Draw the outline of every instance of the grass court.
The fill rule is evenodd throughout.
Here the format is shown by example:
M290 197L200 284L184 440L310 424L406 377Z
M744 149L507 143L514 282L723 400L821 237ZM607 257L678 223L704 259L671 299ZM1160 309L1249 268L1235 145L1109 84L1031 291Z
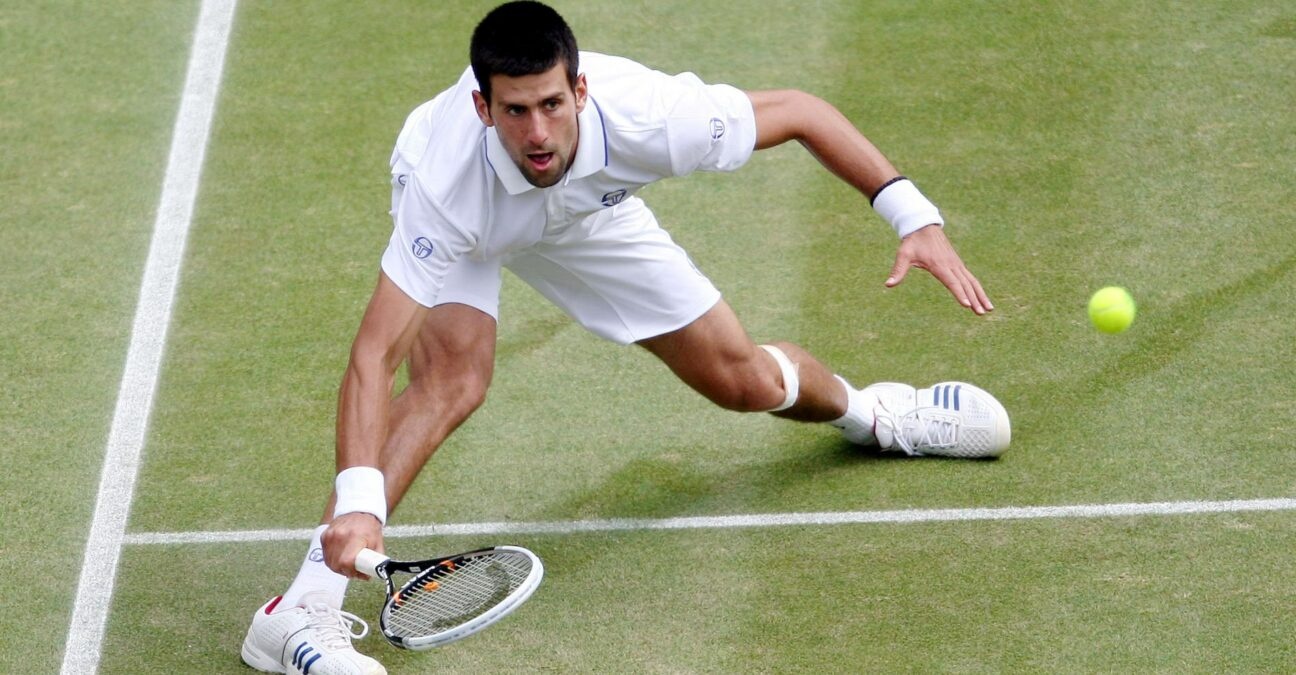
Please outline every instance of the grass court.
M373 635L359 644L395 672L1283 672L1293 669L1296 626L1296 451L1296 295L1296 10L1265 0L1123 3L822 1L721 3L556 1L583 47L749 89L797 87L831 100L943 209L950 237L997 307L977 319L921 271L884 290L897 240L863 200L794 145L760 153L736 175L698 175L651 186L642 196L722 290L756 340L795 340L855 382L968 380L993 392L1013 415L1013 447L997 462L910 460L859 452L827 428L714 410L641 350L599 342L511 276L505 284L494 387L485 406L443 447L390 522L406 528L388 550L409 557L506 542L530 547L546 561L547 581L523 609L481 635L430 653L398 652ZM453 81L466 65L469 32L492 2L243 2L238 4L112 593L96 664L100 673L250 673L237 656L251 612L290 582L332 476L335 390L389 234L387 158L406 113ZM0 673L58 672L67 654L94 648L67 639L200 2L11 3L0 10L0 299L0 424L4 461L0 477ZM933 519L931 510L1222 502L1216 511L990 519ZM1088 294L1109 283L1128 287L1140 304L1139 320L1122 336L1099 335L1084 317ZM655 529L675 519L904 512L910 520ZM347 608L376 623L379 589L352 583ZM483 533L481 523L514 524L507 534ZM580 529L620 518L636 526Z

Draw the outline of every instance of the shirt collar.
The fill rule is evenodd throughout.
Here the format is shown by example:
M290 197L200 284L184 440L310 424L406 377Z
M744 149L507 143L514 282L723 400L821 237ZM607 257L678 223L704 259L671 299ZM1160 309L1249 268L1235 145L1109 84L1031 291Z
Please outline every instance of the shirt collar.
M565 185L572 180L586 177L606 168L609 158L606 132L601 111L592 97L588 97L584 110L578 114L578 142L576 155L561 182ZM517 195L535 188L515 165L500 141L496 127L486 127L485 152L487 161L510 195Z

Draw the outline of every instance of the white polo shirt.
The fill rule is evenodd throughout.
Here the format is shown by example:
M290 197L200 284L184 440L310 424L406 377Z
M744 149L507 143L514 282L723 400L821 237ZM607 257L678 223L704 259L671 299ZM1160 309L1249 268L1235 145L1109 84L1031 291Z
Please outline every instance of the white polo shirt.
M707 85L691 73L670 76L623 58L581 51L580 71L586 75L590 99L578 118L579 140L576 154L564 178L549 188L536 188L527 181L500 144L497 133L479 120L470 92L479 89L471 69L466 70L456 85L415 109L407 119L392 156L394 232L382 260L382 269L400 288L423 306L434 306L450 264L464 256L481 261L523 250L540 242L558 244L580 238L599 223L599 214L629 198L648 183L697 171L732 171L743 165L753 153L757 134L751 102L745 93L729 85Z

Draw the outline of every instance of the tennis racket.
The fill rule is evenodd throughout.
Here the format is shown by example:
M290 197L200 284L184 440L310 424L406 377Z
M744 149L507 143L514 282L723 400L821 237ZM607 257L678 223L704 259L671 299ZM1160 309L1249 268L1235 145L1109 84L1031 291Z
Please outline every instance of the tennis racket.
M451 643L480 631L512 612L531 596L543 578L543 565L537 556L525 548L510 546L498 546L451 556L419 561L397 561L369 549L363 549L356 557L356 570L384 581L388 596L379 616L380 629L385 638L396 647L414 650L425 650ZM395 572L414 575L398 588L393 578Z

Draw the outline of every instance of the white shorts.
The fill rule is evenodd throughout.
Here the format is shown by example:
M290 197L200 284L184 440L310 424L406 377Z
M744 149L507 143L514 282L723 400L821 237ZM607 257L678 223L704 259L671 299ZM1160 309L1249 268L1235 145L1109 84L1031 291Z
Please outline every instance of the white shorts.
M541 242L501 258L478 260L462 258L451 264L435 304L462 303L478 309L498 319L502 267L507 267L588 330L612 342L627 344L680 329L703 315L720 300L720 292L658 224L654 215L641 200L633 199L616 206L614 212L584 236L566 238L560 243Z

